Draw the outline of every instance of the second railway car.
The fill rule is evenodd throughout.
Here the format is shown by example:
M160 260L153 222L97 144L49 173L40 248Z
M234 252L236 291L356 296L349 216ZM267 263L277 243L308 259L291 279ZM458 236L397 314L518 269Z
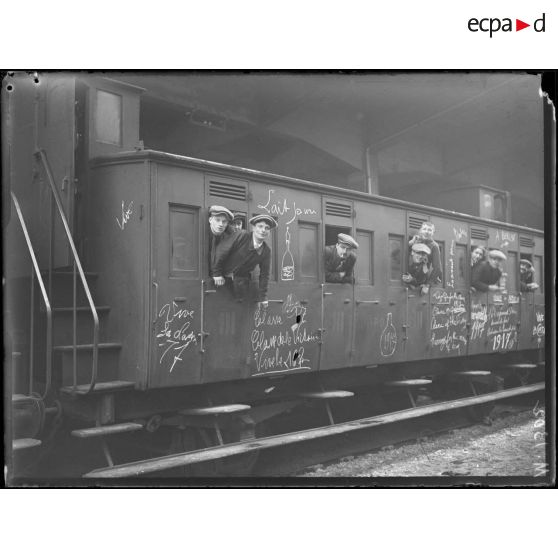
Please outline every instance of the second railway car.
M9 149L5 151L11 211L6 229L9 250L8 267L8 385L13 397L8 427L19 452L50 451L50 456L35 459L41 475L63 476L76 455L94 454L91 438L98 438L109 466L114 463L107 439L115 452L128 439L158 455L258 437L261 427L309 398L355 394L360 404L327 408L329 418L372 415L386 380L444 377L447 371L541 361L544 344L544 239L541 231L331 186L144 148L138 141L137 89L114 81L92 79L74 82L43 102L25 91L10 99L8 116L20 115L18 130L8 127ZM226 287L217 288L208 273L208 207L220 204L248 219L257 214L270 214L278 223L268 241L272 252L267 309L248 299L237 301ZM409 240L425 222L433 223L442 261L442 280L425 294L405 286L401 277L408 270ZM322 251L341 233L350 234L359 244L353 284L326 283ZM503 251L507 257L502 291L482 293L471 290L471 250L476 246ZM519 259L532 261L540 287L534 292L519 291ZM59 117L70 105L71 119Z

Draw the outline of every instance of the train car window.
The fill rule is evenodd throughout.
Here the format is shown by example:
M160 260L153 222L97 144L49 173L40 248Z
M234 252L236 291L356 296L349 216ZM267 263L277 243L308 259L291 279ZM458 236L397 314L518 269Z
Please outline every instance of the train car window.
M534 280L539 286L539 292L544 294L544 277L543 260L542 256L534 256L533 261L533 265L535 269L535 275Z
M321 259L319 256L318 229L318 224L299 222L298 241L299 269L299 276L302 281L318 281L319 273L319 263ZM294 260L288 246L282 256L282 270L285 270L287 265L293 265Z
M506 265L507 279L506 284L508 291L514 292L518 292L518 273L519 273L517 252L508 251Z
M359 244L357 261L355 266L356 274L356 282L363 284L374 284L374 257L373 232L357 230L356 236L356 240Z
M122 96L101 90L97 90L96 95L95 129L96 139L99 142L122 146Z
M198 209L185 206L170 204L169 232L170 238L169 244L170 250L170 276L178 277L199 278L200 273L200 262L199 211Z
M455 287L464 287L467 285L468 277L468 270L469 268L467 254L467 245L461 244L456 244L455 249Z
M397 235L389 235L388 240L389 244L390 264L390 280L400 281L403 273L403 236Z

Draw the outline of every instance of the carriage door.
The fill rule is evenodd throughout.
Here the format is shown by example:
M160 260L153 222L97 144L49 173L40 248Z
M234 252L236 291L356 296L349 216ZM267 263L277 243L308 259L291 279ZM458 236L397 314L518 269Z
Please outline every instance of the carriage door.
M381 274L382 268L378 262L385 261L385 257L378 259L376 253L380 231L379 221L385 209L381 206L365 202L355 201L355 239L359 245L355 270L355 296L354 319L353 354L353 365L364 366L377 363L380 359L380 348L379 341L385 316L382 310L382 296L385 286Z
M204 329L209 335L205 337L202 382L212 382L247 377L249 373L249 341L246 337L249 333L250 309L253 315L253 305L249 300L237 301L228 285L217 289L210 277L209 264L209 233L208 212L204 211L203 228L205 235L204 265L207 271L204 275L205 282L204 293ZM205 175L206 208L215 205L223 205L234 213L240 213L244 216L243 225L244 230L249 230L248 220L250 216L248 212L248 182L223 176Z
M321 270L324 274L323 301L321 312L323 327L323 342L320 357L320 369L329 369L345 367L351 364L352 358L353 313L354 305L354 285L350 283L325 283L325 270ZM354 237L355 233L353 229L353 209L352 202L348 200L324 197L323 202L324 228L324 246L331 246L337 244L337 234L342 233L348 234Z
M488 293L487 352L505 352L517 349L518 341L518 331L520 306L519 302L518 259L518 233L507 230L490 227L489 232L489 249L498 249L505 253L507 258L503 265L503 272L499 284L502 290Z
M470 307L468 327L468 354L477 354L486 352L487 342L488 304L488 293L477 291L471 288L470 301ZM488 231L486 227L474 226L470 226L469 231L469 256L474 250L478 245L486 249L488 246ZM471 279L471 266L469 261L469 286Z
M199 333L201 329L200 285L202 277L202 259L203 181L201 173L178 167L161 164L152 164L151 170L153 221L152 260L153 264L151 286L152 299L153 361L148 387L164 387L197 383L200 379L201 358ZM140 212L144 209L131 206L131 210Z
M431 287L430 292L429 342L430 354L433 358L440 358L454 356L463 356L467 354L469 293L468 280L469 273L468 238L468 225L452 219L451 221L439 218L434 218L433 222L435 226L435 233L434 237L439 246L442 272L441 282Z
M535 269L535 275L534 280L540 287L531 295L533 302L534 315L530 323L531 343L531 348L543 349L545 345L545 292L544 259L544 239L541 237L535 237L534 244L533 265ZM540 354L539 358L544 360L544 355Z
M406 357L409 360L422 359L427 354L429 339L429 301L431 292L422 295L421 288L406 288L404 297L402 301L404 322L403 337L405 341ZM405 239L406 257L405 261L407 266L411 263L411 250L409 242L412 238L420 229L423 223L431 221L429 217L423 214L419 214L407 212L407 226ZM435 239L439 239L439 231L436 229ZM437 290L437 287L431 290L433 291Z

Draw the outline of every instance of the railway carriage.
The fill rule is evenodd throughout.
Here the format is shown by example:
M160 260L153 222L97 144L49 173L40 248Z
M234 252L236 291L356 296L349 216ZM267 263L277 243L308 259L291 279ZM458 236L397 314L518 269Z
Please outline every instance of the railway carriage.
M7 156L11 213L5 229L8 251L9 381L13 398L9 426L22 460L55 442L69 452L95 453L98 438L110 469L120 448L133 443L146 451L139 457L170 454L252 439L287 413L312 414L305 403L326 398L325 423L368 416L391 407L386 382L429 378L442 383L449 372L482 367L493 371L517 363L538 364L544 347L544 240L542 231L326 185L145 148L139 141L138 90L123 83L90 78L37 105L46 116L8 131L12 151ZM208 207L217 203L248 217L266 212L279 222L268 241L273 252L267 309L249 300L237 301L226 288L216 288L208 273ZM434 223L443 261L443 280L426 294L407 288L400 278L407 268L410 240L424 222ZM507 255L504 291L481 293L470 289L470 252L475 244L502 251ZM354 284L325 283L322 252L343 231L359 242ZM536 292L519 292L519 259L531 259L541 286ZM34 97L24 92L10 104L6 117L30 109ZM42 462L41 474L60 476L63 469L50 470L62 450L55 450ZM92 458L82 473L99 463ZM355 395L349 405L342 395Z

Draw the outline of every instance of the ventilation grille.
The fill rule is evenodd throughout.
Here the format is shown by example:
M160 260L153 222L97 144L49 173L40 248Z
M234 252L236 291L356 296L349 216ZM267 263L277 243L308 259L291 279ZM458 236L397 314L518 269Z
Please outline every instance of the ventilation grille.
M483 240L487 240L489 235L488 236L488 232L484 229L480 229L471 227L470 231L471 233L471 239Z
M338 202L326 201L326 215L336 216L343 217L352 218L352 209L350 204L346 204Z
M428 219L419 217L413 216L409 216L408 221L408 225L409 229L420 229L423 223L427 222L427 220Z
M246 185L240 184L233 184L212 180L209 182L209 195L212 196L243 201L246 200L247 189Z
M528 248L534 247L534 242L531 238L527 237L520 236L519 239L519 243L521 247L530 247Z

